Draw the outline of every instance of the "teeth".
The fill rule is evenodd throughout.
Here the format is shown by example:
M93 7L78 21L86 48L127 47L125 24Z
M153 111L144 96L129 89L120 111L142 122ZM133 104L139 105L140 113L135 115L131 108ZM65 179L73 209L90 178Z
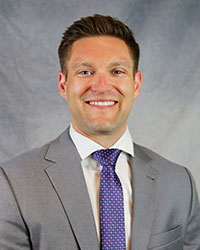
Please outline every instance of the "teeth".
M103 106L110 106L115 104L115 102L113 101L107 101L103 102L99 101L93 101L89 102L90 105Z

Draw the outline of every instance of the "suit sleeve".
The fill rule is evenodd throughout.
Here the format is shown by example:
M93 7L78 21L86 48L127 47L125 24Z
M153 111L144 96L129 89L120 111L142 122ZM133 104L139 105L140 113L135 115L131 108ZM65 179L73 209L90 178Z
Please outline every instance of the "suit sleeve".
M197 192L193 178L188 170L186 169L190 178L191 188L191 204L190 211L187 222L185 235L184 240L184 250L200 250L200 206Z
M13 191L5 174L4 172L0 167L0 249L3 250L32 250L31 245L26 226L21 215L20 210L15 198Z

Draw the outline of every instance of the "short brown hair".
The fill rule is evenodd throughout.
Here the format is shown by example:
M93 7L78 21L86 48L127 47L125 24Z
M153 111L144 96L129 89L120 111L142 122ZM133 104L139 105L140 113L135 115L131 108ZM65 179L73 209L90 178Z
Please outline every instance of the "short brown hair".
M123 23L117 19L110 16L107 16L96 14L95 15L81 18L80 20L76 21L64 32L58 51L61 69L63 73L67 73L67 60L69 60L70 56L71 49L74 42L82 38L96 36L111 36L116 37L123 40L127 45L130 50L132 58L134 62L134 71L136 72L138 68L140 50L139 52L139 46L135 39L131 30Z

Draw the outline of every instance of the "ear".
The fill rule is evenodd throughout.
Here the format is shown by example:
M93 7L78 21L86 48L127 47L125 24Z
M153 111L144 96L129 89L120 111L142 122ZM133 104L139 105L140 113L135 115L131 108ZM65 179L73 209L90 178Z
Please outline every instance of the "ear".
M134 98L137 98L139 96L142 82L142 75L141 71L137 71L135 74L134 89Z
M61 97L62 97L66 99L66 91L67 93L66 88L66 83L65 74L61 71L59 71L58 83L59 85L59 90Z

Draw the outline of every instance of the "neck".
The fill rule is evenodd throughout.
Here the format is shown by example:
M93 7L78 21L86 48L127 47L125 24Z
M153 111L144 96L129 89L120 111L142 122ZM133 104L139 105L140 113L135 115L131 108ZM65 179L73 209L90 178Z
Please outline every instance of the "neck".
M92 133L87 133L86 131L82 131L77 128L77 127L72 124L74 129L79 133L86 137L87 137L100 145L105 148L109 148L116 143L119 139L124 133L126 129L126 127L120 130L121 131L112 132L114 131L110 132Z

